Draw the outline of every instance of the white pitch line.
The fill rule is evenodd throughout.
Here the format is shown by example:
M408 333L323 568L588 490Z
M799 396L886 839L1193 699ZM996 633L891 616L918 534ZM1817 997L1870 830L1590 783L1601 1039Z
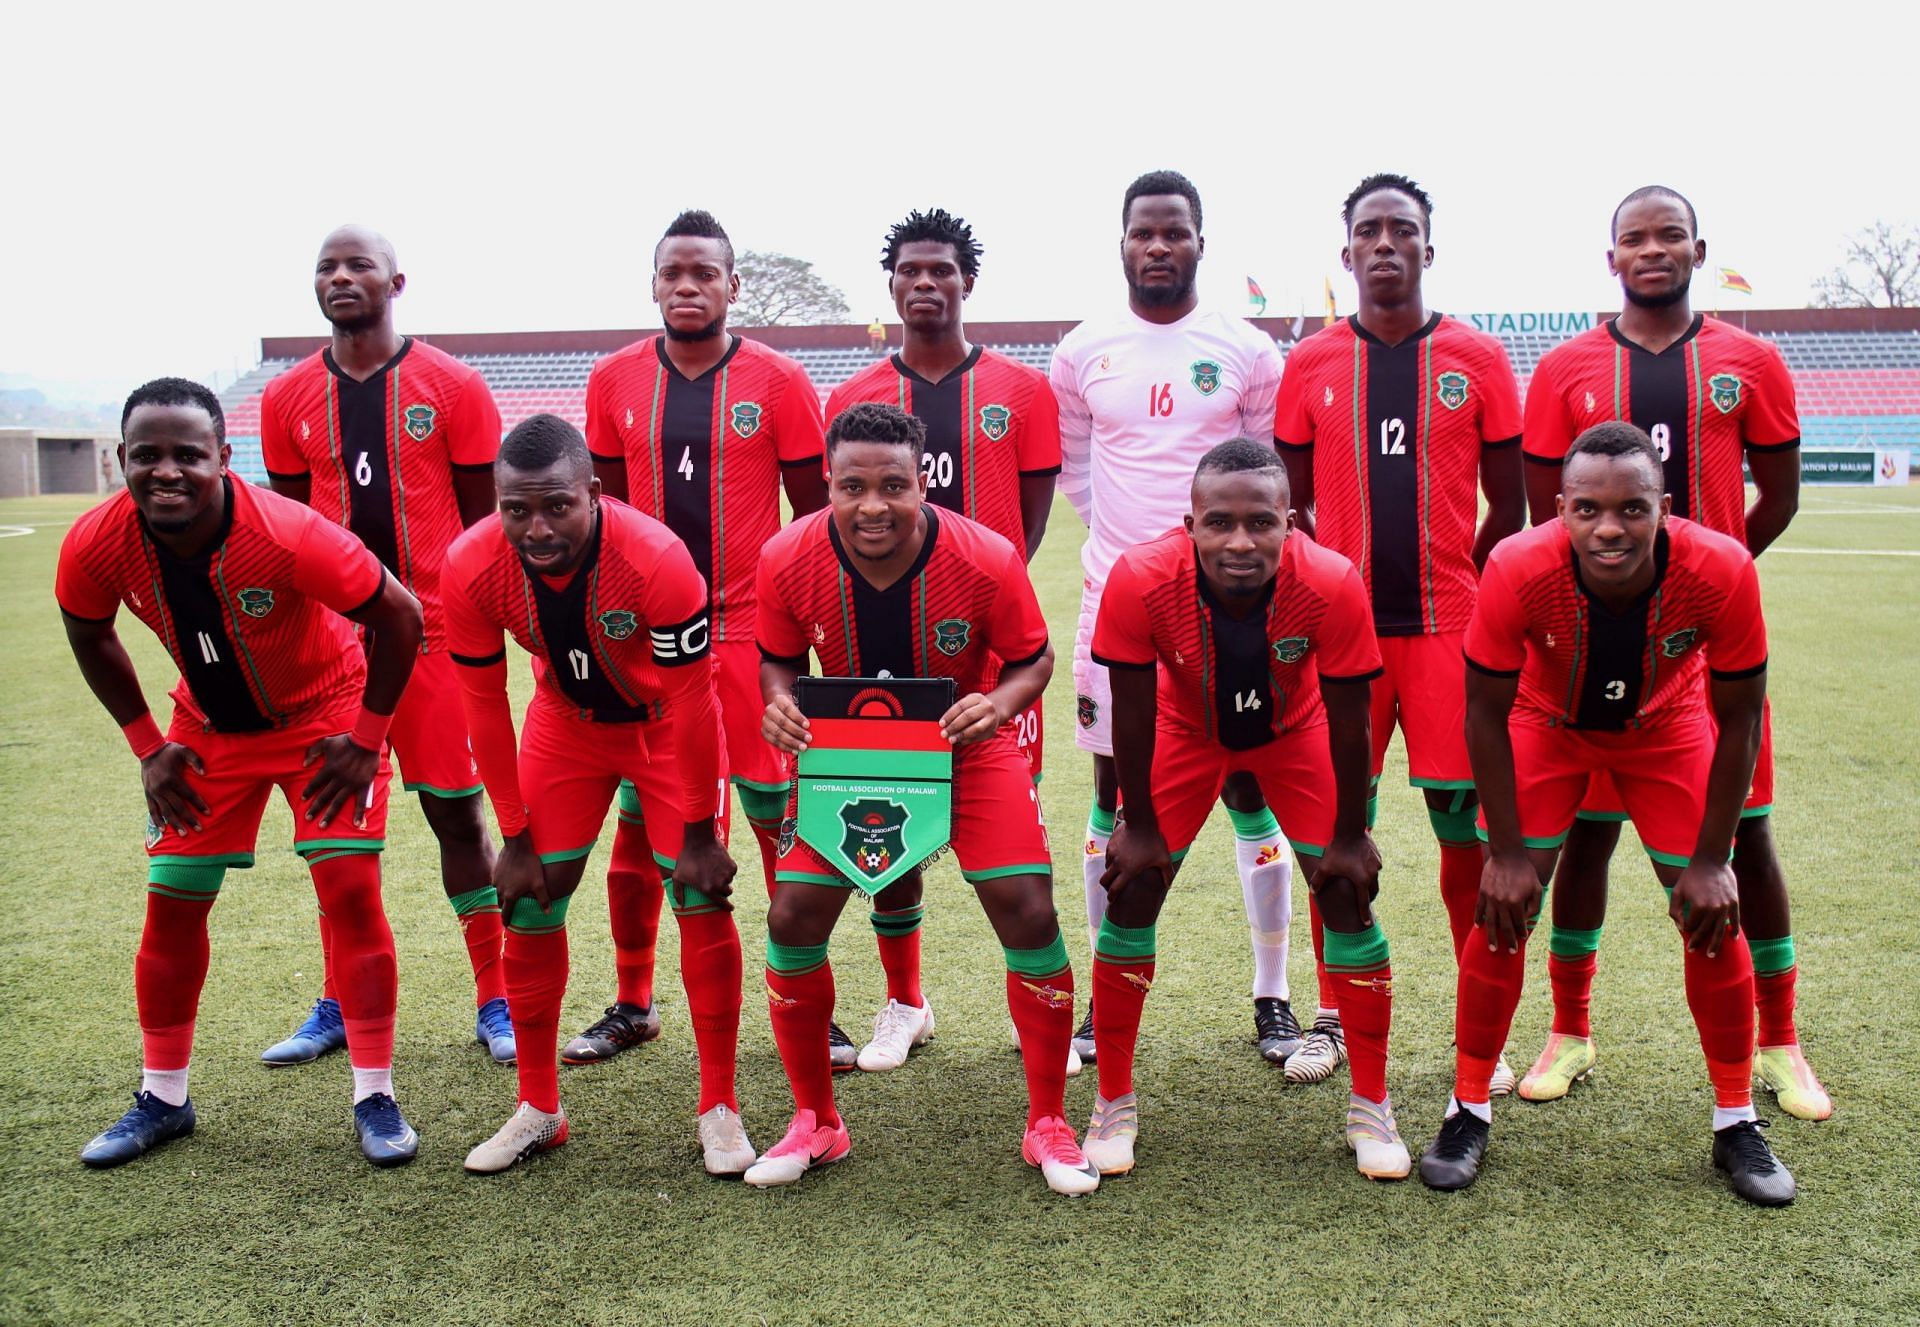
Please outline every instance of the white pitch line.
M1920 557L1920 550L1866 549L1822 549L1774 546L1765 551L1771 553L1848 556L1869 556Z
M34 527L17 525L0 525L0 538L8 538L29 535L34 533Z

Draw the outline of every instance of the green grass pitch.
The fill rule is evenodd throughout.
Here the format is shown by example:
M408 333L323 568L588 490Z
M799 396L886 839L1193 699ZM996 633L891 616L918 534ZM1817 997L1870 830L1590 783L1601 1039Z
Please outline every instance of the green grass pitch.
M80 499L0 502L0 576L4 926L0 937L0 1322L309 1323L1501 1322L1822 1323L1914 1321L1920 1249L1911 1078L1920 1059L1916 663L1920 642L1920 490L1815 490L1762 571L1772 626L1780 794L1776 829L1795 894L1805 1045L1839 1105L1832 1121L1807 1126L1758 1101L1802 1189L1794 1207L1760 1212L1734 1200L1708 1161L1710 1092L1680 987L1680 951L1643 858L1622 848L1596 994L1599 1073L1559 1105L1501 1104L1484 1178L1458 1196L1358 1178L1339 1136L1346 1080L1293 1089L1251 1052L1247 936L1221 815L1196 846L1161 923L1160 976L1142 1028L1140 1168L1084 1201L1055 1198L1018 1158L1023 1098L992 933L950 864L930 879L925 958L940 1034L900 1072L839 1082L855 1146L850 1160L789 1190L759 1193L704 1177L693 1138L693 1058L671 921L662 930L663 1040L607 1066L562 1072L574 1141L557 1153L495 1179L465 1176L460 1158L513 1108L515 1081L472 1041L469 974L422 817L396 797L385 887L401 960L398 1092L424 1143L412 1167L375 1173L352 1144L345 1057L269 1072L256 1055L296 1021L318 985L312 894L278 802L263 825L259 867L231 874L213 918L213 965L202 1003L193 1082L200 1132L124 1170L85 1172L76 1149L125 1107L140 1065L130 972L143 906L142 808L133 760L70 663L50 591L59 541ZM1452 975L1429 826L1401 765L1388 766L1378 830L1398 992L1390 1083L1412 1148L1431 1138L1449 1087ZM1078 851L1089 769L1072 744L1072 689L1064 656L1051 686L1045 800L1059 872L1057 899L1082 990L1088 984ZM736 834L748 978L740 1082L745 1122L762 1147L776 1140L790 1108L756 977L765 917L748 841ZM613 985L602 892L590 882L572 915L573 971L565 1029L595 1017ZM882 995L870 929L851 907L833 946L844 1024L858 1036ZM1034 574L1063 652L1076 611L1078 525L1063 503ZM1547 1026L1543 946L1537 946L1509 1057L1524 1068ZM122 617L156 712L172 676L151 636ZM1082 1127L1095 1090L1091 1071L1069 1083L1069 1114ZM1301 926L1291 971L1310 1007L1311 956Z

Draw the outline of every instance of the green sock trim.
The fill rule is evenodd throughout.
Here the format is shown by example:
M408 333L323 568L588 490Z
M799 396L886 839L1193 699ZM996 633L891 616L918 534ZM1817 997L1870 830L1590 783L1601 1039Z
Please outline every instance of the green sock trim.
M1016 949L1003 947L1007 969L1017 974L1033 977L1050 977L1060 973L1070 967L1063 936L1057 933L1050 944L1038 949Z
M1596 953L1599 946L1603 928L1587 930L1566 928L1554 925L1550 926L1549 952L1554 956L1566 959L1580 958Z
M1370 831L1374 829L1376 825L1379 801L1378 787L1379 781L1379 775L1372 775L1369 785L1369 792L1365 809L1365 826Z
M1757 940L1749 937L1749 944L1755 976L1777 976L1793 968L1797 963L1794 937L1790 934L1776 939Z
M1096 958L1113 961L1137 963L1154 960L1157 948L1156 924L1133 928L1116 925L1109 917L1103 917L1095 945Z
M683 916L717 909L721 904L696 887L688 886L668 873L663 879L663 885L670 905L675 914Z
M463 917L476 913L501 910L497 891L492 885L448 897L448 901L457 917Z
M293 850L296 854L312 860L315 854L339 855L357 853L378 853L384 851L384 840L354 839L314 839L294 842Z
M1116 826L1116 813L1100 806L1096 800L1090 807L1088 818L1089 829L1096 834L1111 837Z
M828 943L808 946L793 946L783 945L769 939L767 943L767 966L774 972L791 975L801 975L818 969L827 962Z
M221 888L227 868L225 862L188 863L174 862L168 863L150 862L148 886L151 892L161 892L173 897L214 894Z
M335 848L301 853L309 867L347 856L377 854L378 849L370 848Z
M527 895L516 902L507 923L507 929L523 934L542 934L555 932L564 928L571 896L554 900L549 911L543 912L537 900Z
M1228 807L1227 812L1235 837L1243 841L1262 841L1279 837L1280 826L1270 807L1263 807L1253 812L1240 812Z
M736 779L733 783L743 811L750 821L777 822L784 818L788 797L787 787L783 786L773 789L748 784Z
M622 780L619 785L616 798L617 807L621 816L635 822L642 821L642 806L635 787L630 781Z
M924 916L924 903L894 912L883 912L876 910L870 912L870 921L876 934L896 937L908 935L920 929Z
M1364 931L1353 933L1338 932L1329 928L1324 930L1324 958L1327 969L1348 972L1367 972L1386 966L1389 961L1389 948L1383 927L1376 923Z
M1444 843L1473 844L1477 842L1477 807L1463 809L1435 810L1429 806L1428 815L1437 840Z

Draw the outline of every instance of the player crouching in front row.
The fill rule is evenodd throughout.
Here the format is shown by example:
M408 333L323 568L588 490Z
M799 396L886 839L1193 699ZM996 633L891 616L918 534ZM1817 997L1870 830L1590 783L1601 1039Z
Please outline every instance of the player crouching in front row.
M1289 478L1271 447L1237 438L1211 449L1197 466L1185 528L1129 549L1118 558L1101 601L1091 652L1111 676L1114 754L1123 814L1106 852L1109 905L1096 943L1094 1026L1100 1084L1084 1150L1104 1175L1131 1171L1138 1128L1132 1069L1141 1011L1154 974L1155 924L1174 874L1229 774L1247 770L1277 816L1311 885L1325 933L1314 936L1345 1030L1353 1078L1345 1135L1363 1175L1400 1180L1411 1170L1385 1084L1392 981L1385 933L1370 909L1381 861L1364 826L1370 763L1370 683L1383 669L1365 589L1351 562L1290 531Z
M1735 829L1754 772L1766 686L1767 643L1754 561L1740 542L1670 514L1661 461L1646 433L1617 420L1586 429L1567 452L1557 503L1560 518L1504 540L1489 557L1466 640L1468 741L1488 849L1475 925L1462 950L1458 999L1456 1081L1446 1121L1420 1161L1421 1178L1433 1188L1461 1189L1475 1182L1487 1147L1491 1120L1488 1083L1522 991L1526 942L1592 772L1609 773L1671 899L1669 913L1684 939L1684 983L1715 1093L1713 1159L1740 1197L1763 1206L1790 1203L1796 1186L1761 1135L1751 1102L1753 971L1730 860Z
M568 1123L557 1096L558 1025L568 972L566 910L623 777L635 786L682 938L682 970L699 1058L698 1135L709 1174L738 1175L755 1159L737 1110L735 1068L742 974L740 943L728 900L736 867L723 846L725 752L710 662L707 587L681 540L653 519L601 494L584 440L574 426L552 415L532 415L502 441L495 469L500 511L469 528L449 549L443 582L451 653L458 668L475 758L501 824L504 843L493 876L507 922L506 973L518 1054L520 1107L498 1132L468 1153L466 1169L491 1174L567 1141ZM543 662L516 756L502 634Z

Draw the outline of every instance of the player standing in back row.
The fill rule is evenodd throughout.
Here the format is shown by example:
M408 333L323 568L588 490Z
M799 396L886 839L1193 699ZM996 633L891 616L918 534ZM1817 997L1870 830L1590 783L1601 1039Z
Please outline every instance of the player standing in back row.
M1648 433L1660 455L1674 513L1738 540L1756 557L1784 532L1798 507L1800 433L1793 383L1778 348L1762 339L1690 310L1691 274L1706 262L1693 205L1668 187L1648 185L1629 194L1615 210L1608 266L1620 278L1624 302L1621 315L1557 347L1542 359L1529 386L1525 425L1529 502L1535 522L1552 519L1560 463L1575 435L1598 422L1625 418ZM1789 1114L1812 1121L1829 1117L1833 1104L1800 1050L1794 1016L1797 970L1788 894L1771 831L1774 772L1769 706L1753 783L1736 833L1734 867L1754 963L1759 1032L1756 1071ZM1538 1102L1563 1096L1596 1062L1589 1021L1590 995L1606 902L1606 869L1624 815L1615 791L1600 774L1565 846L1555 888L1549 963L1555 1012L1548 1043L1518 1091ZM1746 508L1742 461L1752 472L1758 497Z
M783 759L760 735L759 659L754 640L757 564L760 547L778 530L782 487L796 517L824 506L823 432L818 395L800 364L726 328L728 310L740 291L730 239L709 212L688 210L675 218L655 248L652 292L666 330L603 359L592 369L587 390L587 440L603 492L666 524L686 545L712 594L713 649L732 780L759 848L768 895L787 786ZM659 1034L652 996L655 945L664 892L632 788L624 788L607 881L619 988L605 1015L562 1050L567 1063L598 1062ZM842 1033L835 1047L841 1067L851 1068L856 1049Z
M1031 561L1045 531L1060 463L1058 407L1044 374L966 339L962 307L973 288L983 250L965 221L941 209L911 213L889 231L881 263L904 328L903 350L864 369L834 389L827 404L828 421L857 401L892 404L920 419L927 429L922 465L928 481L927 501L993 528ZM859 1052L858 1065L869 1071L892 1070L933 1034L934 1017L921 989L920 928L924 910L922 874L916 869L876 897L871 914L887 979L887 1002L875 1022L874 1039ZM1040 778L1043 746L1041 702L1037 700L1014 719L1014 740L1026 753L1036 781Z
M1473 829L1477 805L1466 745L1463 634L1472 612L1478 572L1496 542L1522 528L1525 514L1519 447L1522 414L1514 375L1500 342L1424 306L1423 273L1432 262L1430 198L1412 179L1379 173L1361 181L1342 206L1347 238L1341 262L1357 279L1359 312L1295 346L1288 359L1276 410L1275 443L1288 464L1298 527L1355 564L1367 586L1386 673L1372 688L1372 776L1376 786L1395 725L1403 732L1411 783L1422 791L1439 846L1440 886L1456 956L1473 922L1483 857ZM1328 974L1320 966L1321 1006L1304 1048L1285 1067L1290 1080L1318 1081L1346 1056ZM1512 1091L1514 1077L1502 1059L1495 1072L1495 1094ZM1489 508L1476 533L1478 487L1485 489ZM1313 928L1316 956L1323 949L1318 914Z
M502 964L503 921L491 879L494 857L446 638L439 583L447 547L462 530L493 511L492 464L500 441L501 419L482 375L431 346L397 334L392 305L407 285L387 238L363 227L343 225L325 238L314 271L315 296L332 328L330 343L267 385L261 405L261 450L272 488L351 530L421 602L426 632L422 652L394 717L390 743L439 845L443 888L464 935L476 986L476 1036L497 1062L512 1063L515 1053ZM331 968L330 923L320 916L325 985L309 1017L289 1038L263 1051L262 1060L277 1066L304 1062L346 1044Z
M1282 361L1272 340L1239 317L1200 311L1194 282L1204 250L1201 202L1193 183L1175 171L1155 171L1137 178L1125 191L1120 254L1130 293L1126 312L1082 323L1061 340L1049 375L1060 407L1063 463L1059 486L1090 530L1082 551L1083 595L1073 658L1079 745L1094 756L1095 776L1083 867L1089 934L1096 944L1108 898L1101 881L1117 803L1107 670L1091 660L1090 644L1106 576L1120 552L1182 524L1195 465L1211 447L1235 437L1269 438ZM1237 867L1253 937L1255 1034L1262 1055L1278 1064L1300 1047L1300 1030L1291 1010L1286 970L1291 868L1278 824L1249 774L1230 774L1221 797L1234 824ZM1081 1059L1095 1058L1091 1007L1073 1041Z

